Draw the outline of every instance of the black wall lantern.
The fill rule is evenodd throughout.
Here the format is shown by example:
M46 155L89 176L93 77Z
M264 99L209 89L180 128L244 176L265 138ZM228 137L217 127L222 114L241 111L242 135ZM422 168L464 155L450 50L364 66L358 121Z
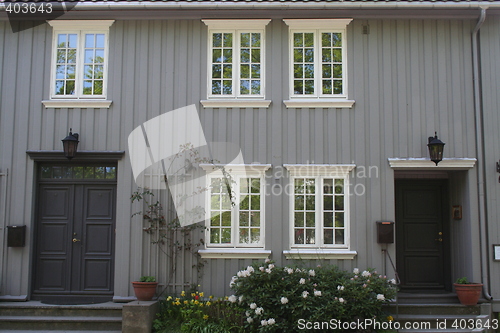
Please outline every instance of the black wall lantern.
M428 145L431 162L432 160L436 165L436 167L441 160L442 162L443 156L443 152L445 143L438 139L437 132L435 132L435 136L433 137L429 137L428 140Z
M76 133L72 134L72 130L70 127L70 131L67 137L62 140L63 144L63 148L65 157L71 160L76 154L79 141L78 139L80 134Z

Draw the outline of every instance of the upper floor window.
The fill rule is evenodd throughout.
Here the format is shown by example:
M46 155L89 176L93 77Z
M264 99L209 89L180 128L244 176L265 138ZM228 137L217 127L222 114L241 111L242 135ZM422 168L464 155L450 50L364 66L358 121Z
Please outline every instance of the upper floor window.
M295 98L308 99L316 99L347 100L347 65L346 42L346 27L352 19L288 19L284 22L289 26L289 55L290 70L289 74L290 80L289 87L291 100Z
M72 21L58 20L48 21L54 30L53 39L51 78L51 97L67 99L106 99L108 55L108 34L110 25L114 22L110 20L102 21L90 21L76 20Z
M208 56L208 99L264 99L265 93L265 26L271 21L267 19L257 20L202 20L209 27Z

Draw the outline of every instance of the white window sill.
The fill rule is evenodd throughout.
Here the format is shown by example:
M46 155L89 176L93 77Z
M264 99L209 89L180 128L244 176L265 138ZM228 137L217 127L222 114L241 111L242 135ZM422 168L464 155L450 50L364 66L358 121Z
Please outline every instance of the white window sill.
M287 108L352 108L355 102L354 100L349 100L342 98L314 98L308 99L305 98L301 99L294 99L284 100L283 102Z
M260 100L246 99L214 99L212 100L201 100L200 102L204 108L267 108L271 105L271 100L264 100L258 99Z
M113 101L109 100L75 99L62 99L60 100L43 100L42 103L46 108L109 108Z
M343 250L327 249L293 249L291 250L283 251L284 255L285 255L286 259L345 259L352 260L357 255L356 251Z
M271 254L271 250L257 249L237 249L233 248L227 249L217 248L219 249L203 249L198 251L202 259L217 259L221 258L226 259L264 259L268 258Z
M436 164L427 158L389 158L388 160L391 168L395 170L406 170L410 169L429 170L466 170L470 169L474 167L477 160L476 158L444 158L436 167Z

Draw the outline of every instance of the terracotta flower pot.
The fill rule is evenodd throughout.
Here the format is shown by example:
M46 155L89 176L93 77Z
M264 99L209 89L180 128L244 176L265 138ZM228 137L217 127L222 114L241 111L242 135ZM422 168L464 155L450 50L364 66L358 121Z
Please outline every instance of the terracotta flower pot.
M454 283L455 288L456 292L461 304L466 305L476 305L481 295L483 284L478 283L464 284L460 284Z
M158 282L139 282L135 281L131 283L133 284L134 292L138 301L151 301L156 292L156 287L157 289Z

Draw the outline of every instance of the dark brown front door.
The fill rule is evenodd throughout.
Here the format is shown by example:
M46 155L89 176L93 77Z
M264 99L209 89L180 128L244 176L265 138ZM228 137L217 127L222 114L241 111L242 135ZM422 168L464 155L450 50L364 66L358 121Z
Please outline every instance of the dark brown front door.
M47 166L47 168L69 168L65 178L57 178L41 179L38 188L38 209L36 231L36 255L34 289L34 299L73 299L93 301L111 299L113 294L113 285L116 185L112 177L116 177L116 167L94 166L81 166L83 172L80 178L79 167ZM103 167L103 178L96 177L96 168L100 172ZM86 168L89 172L87 178L84 178ZM106 169L110 173L106 180ZM89 171L93 169L93 176Z
M442 290L447 289L447 276L449 272L446 247L448 238L446 224L446 212L444 208L446 201L447 188L445 180L396 180L396 230L397 242L396 246L397 256L397 268L401 281L401 289L406 290Z

